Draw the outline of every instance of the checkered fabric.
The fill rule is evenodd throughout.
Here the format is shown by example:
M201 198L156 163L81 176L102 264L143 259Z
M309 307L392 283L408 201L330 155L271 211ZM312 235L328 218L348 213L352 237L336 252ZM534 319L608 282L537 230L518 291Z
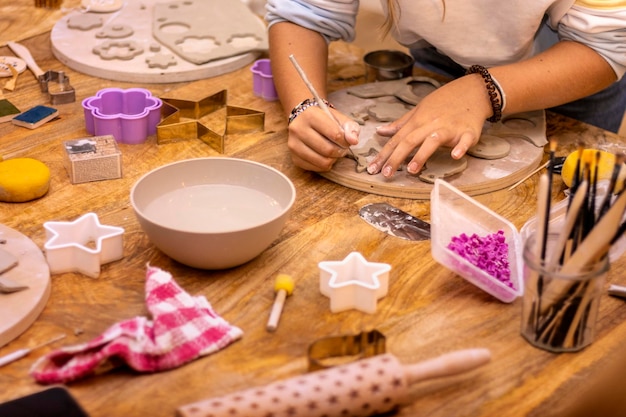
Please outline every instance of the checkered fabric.
M155 372L175 368L199 357L213 353L225 347L242 336L243 332L237 327L231 325L215 313L204 296L192 297L177 284L169 273L155 267L148 266L146 276L146 305L153 318L137 317L113 325L101 335L84 344L60 348L38 359L33 365L30 372L38 383L46 384L70 382L87 376L101 373L124 364L139 372Z

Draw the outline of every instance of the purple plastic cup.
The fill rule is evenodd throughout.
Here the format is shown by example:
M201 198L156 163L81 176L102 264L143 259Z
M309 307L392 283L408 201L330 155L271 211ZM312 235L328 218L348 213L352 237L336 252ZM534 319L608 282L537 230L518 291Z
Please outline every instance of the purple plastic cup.
M253 91L255 95L269 101L274 101L278 99L278 97L273 80L270 61L269 59L259 59L253 64L251 71L253 74Z

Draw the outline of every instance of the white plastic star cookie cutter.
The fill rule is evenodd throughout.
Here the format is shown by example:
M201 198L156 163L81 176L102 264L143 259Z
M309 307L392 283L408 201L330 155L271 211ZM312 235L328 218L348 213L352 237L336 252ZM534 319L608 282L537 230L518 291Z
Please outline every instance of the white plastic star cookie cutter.
M71 222L50 221L43 224L46 232L45 254L51 273L79 272L92 278L96 278L100 275L101 265L121 259L123 255L123 228L111 226L102 225L95 213L88 213Z
M356 309L363 312L371 314L375 313L378 300L387 294L389 273L391 269L390 264L369 262L359 252L352 252L343 261L325 261L318 264L320 271L320 290L322 294L330 298L330 308L333 313L351 309Z

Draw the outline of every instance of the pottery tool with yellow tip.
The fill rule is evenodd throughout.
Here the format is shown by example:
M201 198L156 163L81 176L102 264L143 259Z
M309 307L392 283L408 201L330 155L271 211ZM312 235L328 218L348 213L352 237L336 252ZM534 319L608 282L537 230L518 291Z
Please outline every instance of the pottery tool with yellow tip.
M0 201L18 203L33 200L41 197L48 192L50 181L50 169L42 162L32 158L12 158L0 162Z
M466 349L452 352L414 364L404 365L393 354L382 354L280 381L261 387L253 388L235 393L190 404L178 408L177 417L195 417L208 416L217 417L244 416L339 417L349 415L355 417L382 415L410 402L410 387L417 383L436 378L457 375L477 368L489 362L492 355L488 349Z
M274 288L276 295L275 299L266 328L268 331L272 332L276 330L285 301L287 296L292 295L294 288L294 282L291 276L286 274L279 274L276 278Z

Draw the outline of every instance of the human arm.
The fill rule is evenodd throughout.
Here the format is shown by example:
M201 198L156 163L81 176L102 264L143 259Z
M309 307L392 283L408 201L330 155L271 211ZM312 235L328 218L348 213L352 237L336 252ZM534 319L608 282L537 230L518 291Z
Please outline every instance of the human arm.
M312 94L289 59L290 55L294 56L318 94L323 98L327 97L327 86L328 42L334 39L345 38L349 40L353 34L350 30L356 11L350 0L343 3L319 1L314 3L321 8L316 13L337 16L337 10L326 11L321 6L341 8L341 18L334 18L331 22L320 27L312 19L308 19L305 12L288 14L303 1L291 3L289 12L279 1L269 1L271 16L280 16L271 18L269 31L270 57L274 81L281 103L288 117L293 108L306 99L313 98ZM339 125L317 106L311 106L297 116L289 125L288 144L294 163L304 169L316 171L327 171L331 169L336 160L346 155L349 146L358 143L358 124L336 110L330 109L341 124ZM317 21L325 20L318 16Z
M382 172L389 179L413 151L418 148L407 167L409 173L418 173L431 155L441 146L451 147L452 158L460 158L478 141L485 119L492 115L490 100L483 80L479 74L471 74L450 82L423 99L414 109L393 123L379 128L378 134L392 137L368 167L370 173ZM605 59L592 49L580 43L571 41L561 41L542 53L521 62L490 68L490 72L498 81L506 95L506 113L510 114L525 111L547 108L574 100L599 91L614 82L618 76Z

